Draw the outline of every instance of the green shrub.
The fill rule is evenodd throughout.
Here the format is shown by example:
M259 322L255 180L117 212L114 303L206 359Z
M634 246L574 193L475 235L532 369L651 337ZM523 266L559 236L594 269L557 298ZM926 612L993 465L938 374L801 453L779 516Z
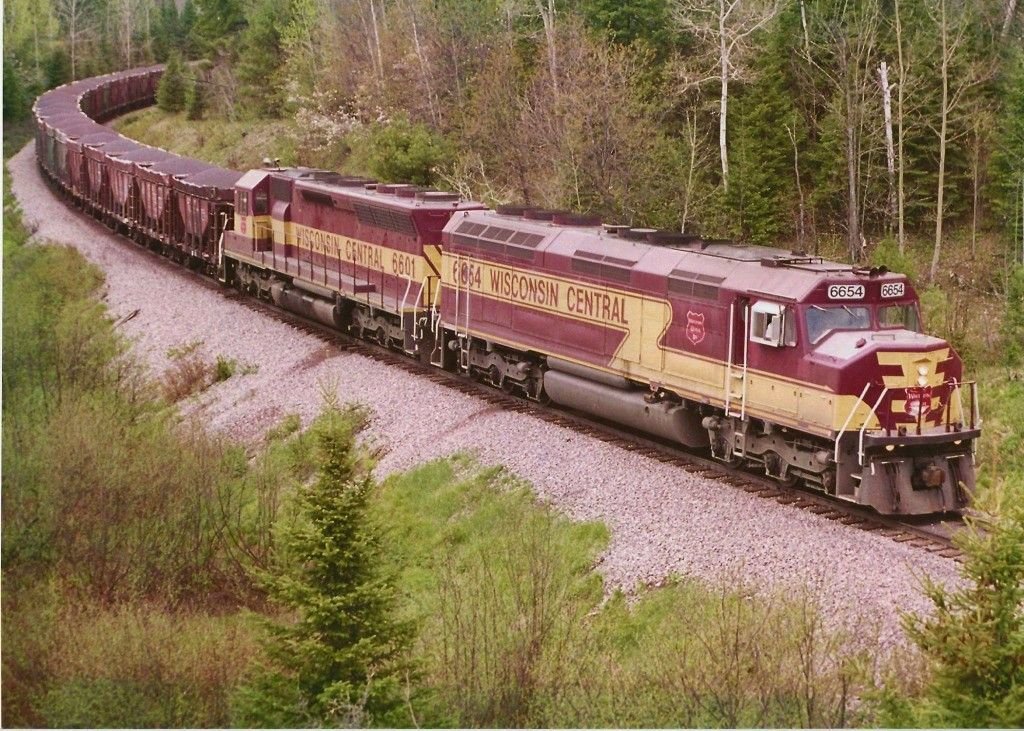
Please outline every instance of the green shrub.
M905 253L900 253L897 241L891 238L886 238L879 242L872 252L870 260L873 266L884 266L890 271L907 275L911 277L916 276L916 268L912 259Z
M205 90L203 86L203 82L198 72L187 79L187 87L184 99L184 107L186 111L186 116L188 120L194 121L202 119L205 109Z
M64 610L45 661L51 677L50 688L40 702L41 711L49 725L57 727L225 727L229 721L229 696L259 654L251 624L241 617L185 613L171 614L157 608L127 607L108 609L88 603Z
M272 599L297 617L294 622L269 624L268 668L237 694L236 720L243 725L282 727L313 725L350 726L410 724L406 707L411 668L407 656L411 626L395 616L396 592L376 525L367 519L366 506L374 486L363 457L354 447L354 424L362 422L362 413L329 408L313 426L319 454L319 477L315 483L302 487L297 499L301 519L286 534L284 563L266 580Z
M1024 366L1024 265L1018 265L1013 270L1010 277L1007 295L1006 313L1002 324L1002 334L1004 345L1004 359L1007 366L1018 369Z
M157 107L166 112L180 112L185 108L186 96L186 79L180 54L173 52L166 65L165 70L158 84L156 95Z
M235 374L238 368L238 363L236 359L228 358L222 355L218 355L213 367L213 382L221 382L227 380Z
M380 123L354 133L349 146L353 149L353 157L348 164L351 168L367 172L383 181L431 185L437 180L439 168L449 164L454 155L447 141L424 124L412 123L401 117L387 123Z

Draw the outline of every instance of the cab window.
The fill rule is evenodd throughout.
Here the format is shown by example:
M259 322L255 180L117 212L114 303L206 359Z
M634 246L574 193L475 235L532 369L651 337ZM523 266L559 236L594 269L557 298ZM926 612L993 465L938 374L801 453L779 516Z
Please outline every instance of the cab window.
M795 345L796 341L795 323L789 309L777 303L758 301L752 306L750 312L750 341L775 347L781 347L785 345Z
M806 311L805 317L808 337L811 343L817 343L829 333L835 330L867 330L871 328L871 319L869 307L844 305L830 306L811 305Z
M254 215L266 215L269 211L269 203L268 194L265 189L254 191Z
M238 212L244 215L249 213L248 202L248 191L237 191L237 208Z
M916 332L920 332L920 322L916 305L912 303L907 304L885 305L879 308L878 315L880 328L900 328Z

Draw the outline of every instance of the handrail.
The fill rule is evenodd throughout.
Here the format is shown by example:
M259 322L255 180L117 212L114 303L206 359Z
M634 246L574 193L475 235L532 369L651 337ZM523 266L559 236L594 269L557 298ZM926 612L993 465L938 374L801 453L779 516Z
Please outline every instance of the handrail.
M860 466L864 465L863 457L864 455L864 438L871 416L876 416L876 412L884 397L889 391L889 387L883 387L881 392L859 432L858 453L858 462Z
M845 432L847 427L852 420L858 406L864 402L863 399L871 385L869 381L864 387L856 402L851 409L847 417L835 438L834 462L838 465L839 457L840 441L842 436Z
M727 366L724 385L725 391L725 410L727 416L731 416L731 403L732 377L735 333L734 332L735 324L734 320L735 314L735 302L731 302L729 309L729 327L727 357Z

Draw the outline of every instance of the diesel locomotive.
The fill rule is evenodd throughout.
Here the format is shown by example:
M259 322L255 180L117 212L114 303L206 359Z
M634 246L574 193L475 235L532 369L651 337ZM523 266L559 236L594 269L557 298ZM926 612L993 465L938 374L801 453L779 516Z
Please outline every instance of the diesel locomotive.
M889 514L916 515L962 511L975 484L974 451L980 431L975 382L964 380L961 360L947 342L923 333L918 297L906 277L880 269L850 266L795 252L605 223L591 216L521 207L491 208L444 192L376 182L323 170L267 166L243 174L187 159L125 139L94 121L152 102L159 66L77 82L46 93L36 102L37 154L43 173L71 200L115 230L291 311L367 338L441 368L459 371L530 399L549 401L703 451L728 464L753 466L783 484L801 482L827 494Z

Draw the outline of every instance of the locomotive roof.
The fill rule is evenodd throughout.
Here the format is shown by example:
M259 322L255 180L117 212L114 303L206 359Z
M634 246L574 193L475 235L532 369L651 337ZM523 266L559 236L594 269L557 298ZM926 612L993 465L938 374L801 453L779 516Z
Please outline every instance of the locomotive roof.
M487 210L464 213L452 219L447 228L450 233L458 232L487 239L496 236L501 240L509 240L507 229L544 238L539 242L526 244L537 250L561 256L599 260L635 271L659 276L712 277L724 288L793 301L802 300L824 280L859 280L866 271L849 265L795 253L783 249L692 237L687 243L659 245L642 240L632 240L614 232L614 227L565 225ZM902 274L876 274L877 279L902 280ZM462 228L467 222L478 226Z
M388 207L412 211L425 209L442 210L480 210L485 207L480 203L465 200L454 194L407 184L381 184L370 179L357 176L348 176L332 171L310 168L299 167L252 172L245 174L268 172L275 176L286 177L294 180L296 189L313 191L328 195L339 195L365 203L384 204ZM255 178L243 177L240 183L256 182Z

